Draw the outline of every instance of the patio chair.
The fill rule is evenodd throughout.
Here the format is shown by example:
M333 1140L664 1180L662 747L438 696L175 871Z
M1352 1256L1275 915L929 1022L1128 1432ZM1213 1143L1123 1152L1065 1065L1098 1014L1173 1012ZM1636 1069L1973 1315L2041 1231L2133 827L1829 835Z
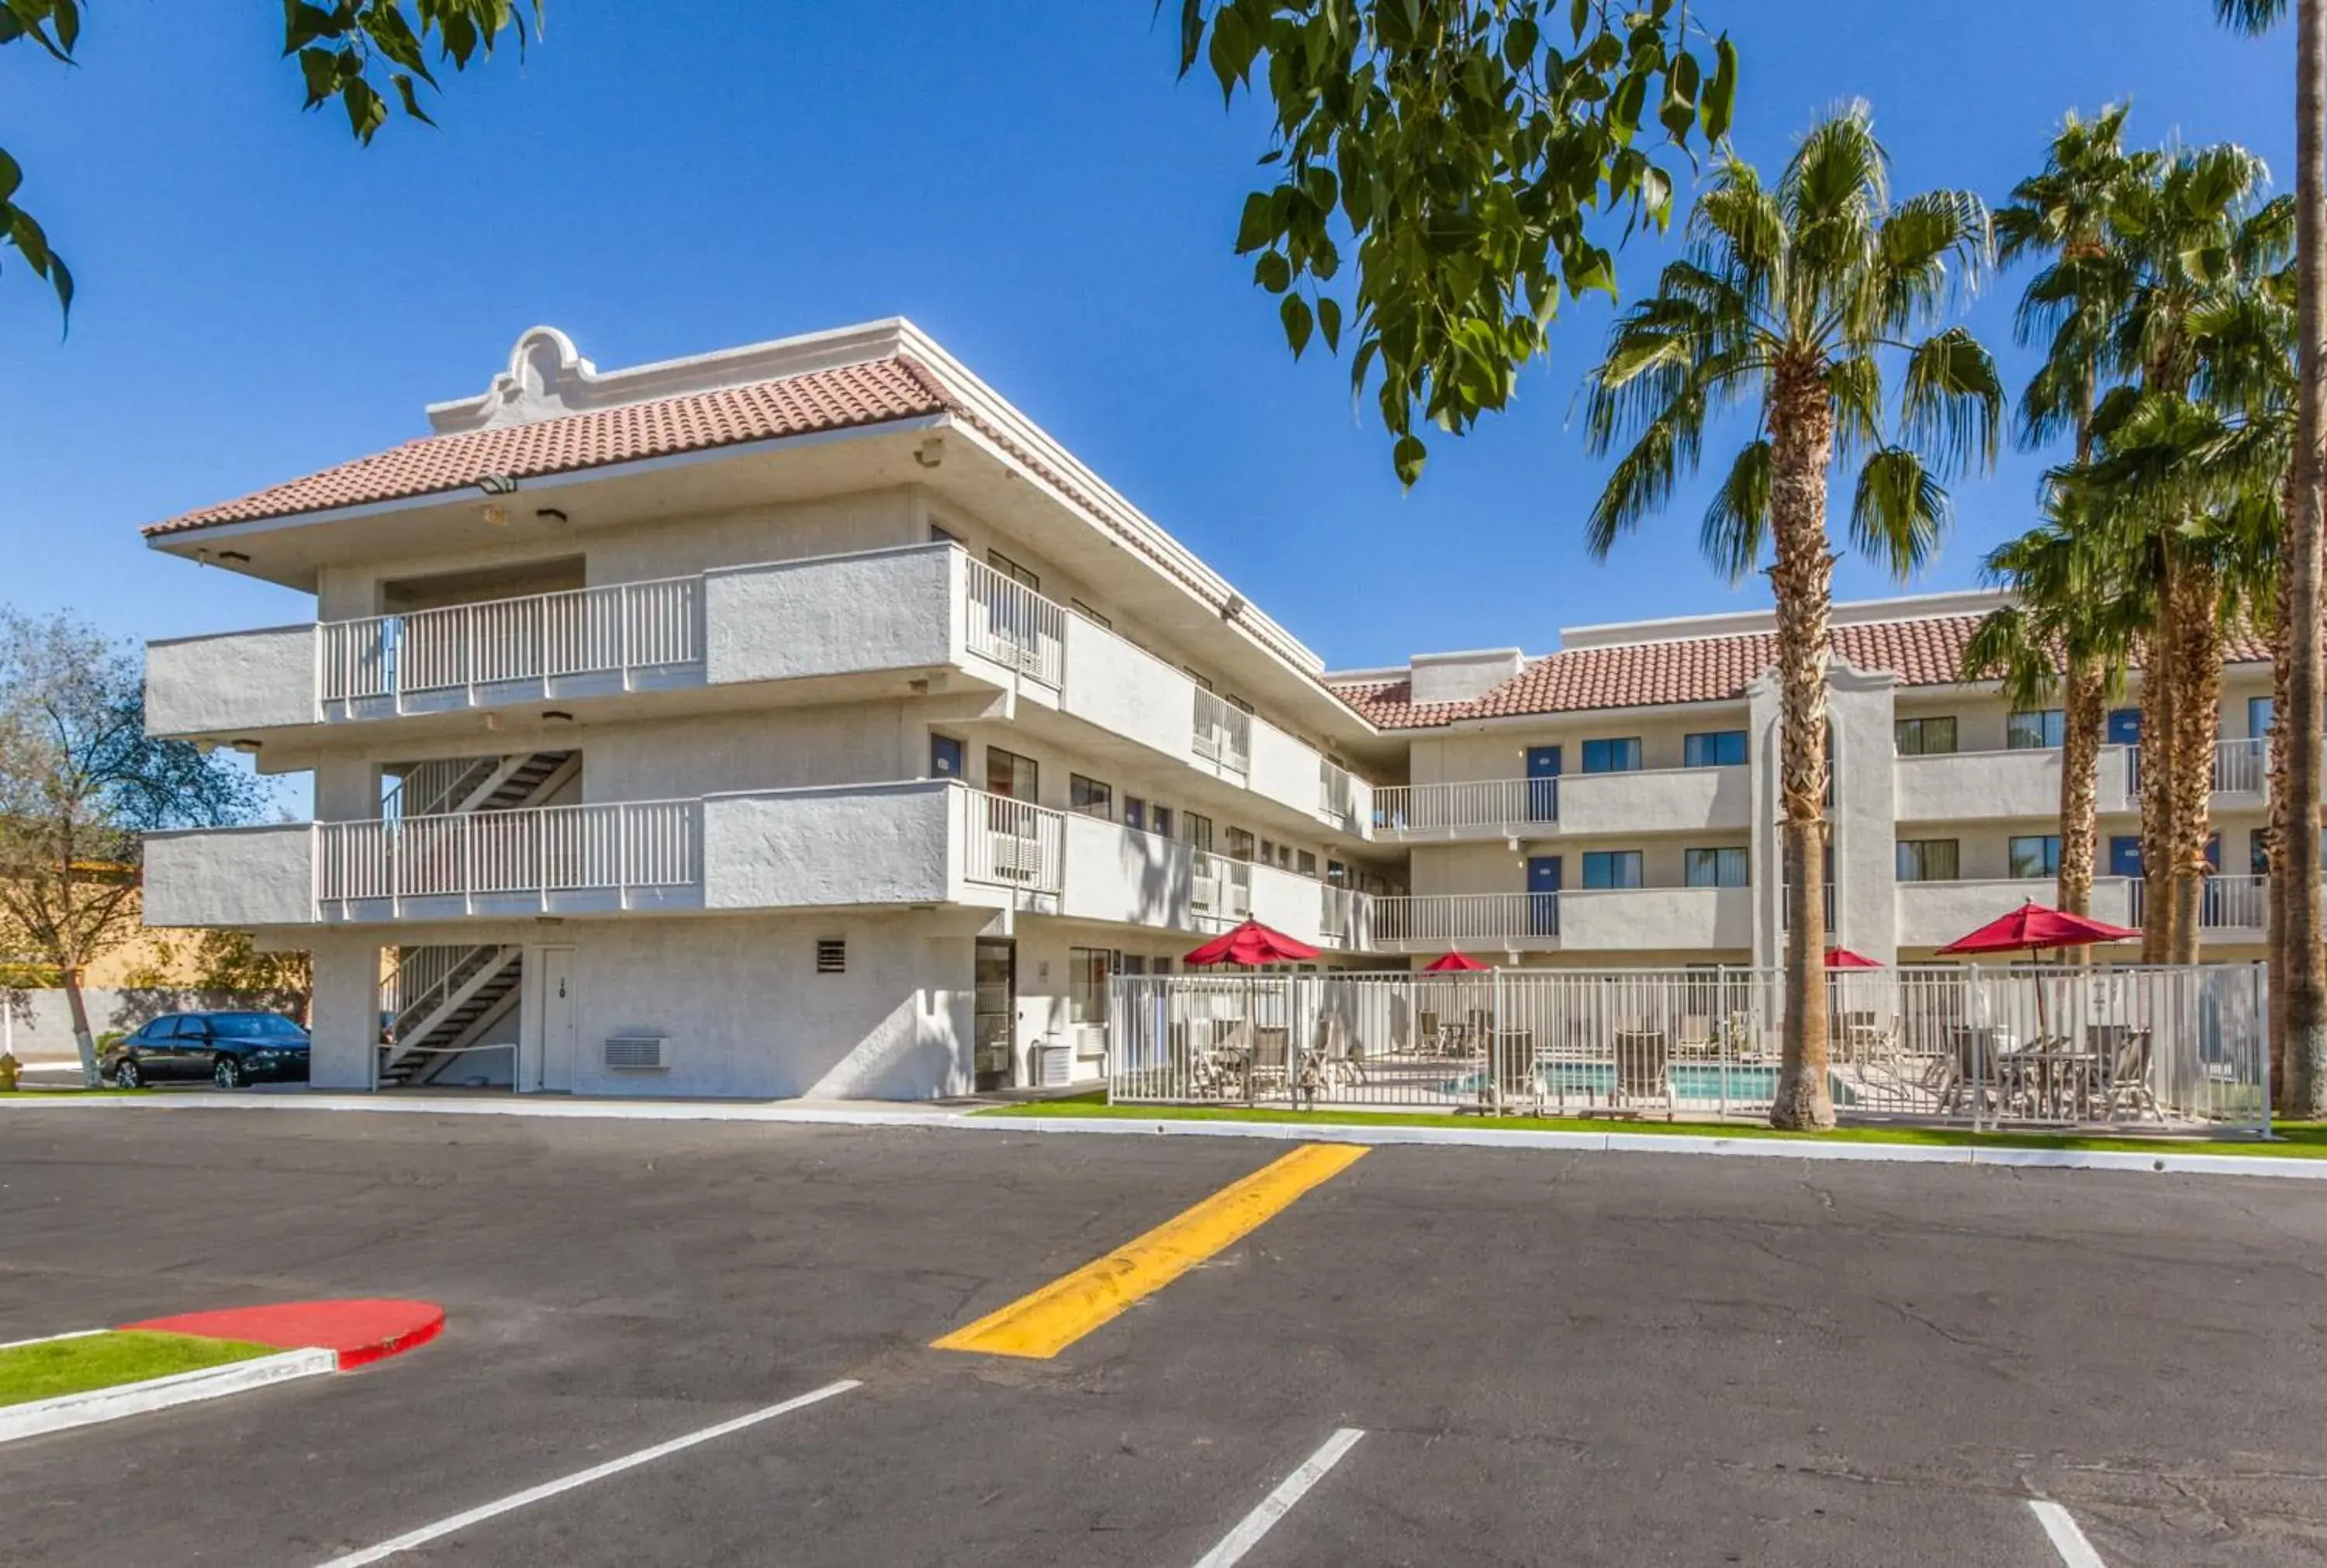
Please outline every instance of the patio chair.
M1415 1040L1415 1047L1417 1054L1444 1053L1444 1046L1439 1014L1434 1011L1417 1011L1417 1031Z
M1719 1053L1719 1035L1710 1016L1691 1014L1681 1017L1675 1050L1679 1057L1702 1059L1717 1057Z
M2107 1026L2122 1032L2102 1051L2108 1067L2105 1113L2111 1116L2128 1107L2137 1115L2145 1113L2162 1121L2165 1119L2152 1084L2153 1037L2149 1029L2135 1030L2126 1026Z
M1612 1101L1628 1106L1644 1101L1663 1100L1669 1115L1672 1106L1669 1038L1660 1031L1618 1031L1614 1037L1616 1077Z

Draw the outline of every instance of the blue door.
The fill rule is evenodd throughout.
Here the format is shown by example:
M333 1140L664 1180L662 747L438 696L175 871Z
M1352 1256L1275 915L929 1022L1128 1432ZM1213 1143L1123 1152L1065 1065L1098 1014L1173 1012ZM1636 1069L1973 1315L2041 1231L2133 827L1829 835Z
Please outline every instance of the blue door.
M1527 774L1528 780L1528 820L1537 822L1553 822L1557 818L1557 779L1562 770L1562 753L1559 745L1530 747L1527 753Z
M2112 745L2137 745L2140 738L2141 715L2139 708L2120 708L2108 712L2106 723L2106 742Z
M1528 860L1528 933L1539 937L1556 936L1558 932L1557 898L1562 883L1562 858L1557 856L1537 856Z
M933 733L930 737L931 756L930 771L932 778L953 779L963 777L965 757L963 742L953 737Z
M2138 879L2143 875L2141 844L2138 835L2113 835L2108 841L2108 874L2114 877Z

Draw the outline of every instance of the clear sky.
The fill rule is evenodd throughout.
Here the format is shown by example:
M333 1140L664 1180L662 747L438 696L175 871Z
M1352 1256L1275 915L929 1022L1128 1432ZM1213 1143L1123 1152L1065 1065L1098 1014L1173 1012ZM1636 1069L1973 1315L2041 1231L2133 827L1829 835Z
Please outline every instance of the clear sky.
M79 70L57 69L23 44L0 52L9 103L0 138L30 172L23 195L78 270L83 292L66 340L42 285L0 251L0 520L14 604L71 611L138 639L307 619L309 602L146 552L137 525L421 434L424 403L480 391L525 326L554 322L606 369L897 313L910 315L1337 667L1399 661L1415 649L1552 644L1560 625L1760 606L1765 583L1730 590L1696 555L1693 496L1598 565L1581 547L1581 522L1603 475L1569 417L1608 317L1604 303L1570 310L1514 410L1462 442L1440 436L1421 486L1401 495L1371 412L1352 413L1343 366L1316 351L1296 367L1230 240L1265 128L1248 108L1225 114L1210 80L1174 81L1173 42L1145 0L638 6L551 0L547 39L446 85L435 130L399 122L361 151L339 120L303 116L273 5L107 4L92 9ZM2132 96L2136 140L2242 141L2291 179L2291 36L2248 42L2217 31L2208 0L1698 0L1698 14L1734 32L1743 57L1738 145L1772 168L1818 107L1855 95L1871 100L1902 191L1967 184L1994 201L2035 165L2062 110ZM1984 550L2027 526L2040 460L2013 456L1995 478L1958 487L1956 530L1921 590L1971 585ZM2011 276L1972 315L2016 385L2027 360L2009 348ZM1651 280L1662 242L1644 242L1619 260L1628 286ZM1850 562L1836 583L1851 597L1902 591Z

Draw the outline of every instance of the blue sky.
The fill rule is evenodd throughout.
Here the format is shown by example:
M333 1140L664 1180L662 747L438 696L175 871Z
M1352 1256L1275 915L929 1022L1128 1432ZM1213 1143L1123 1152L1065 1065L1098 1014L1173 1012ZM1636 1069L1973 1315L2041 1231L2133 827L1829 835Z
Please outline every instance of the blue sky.
M11 104L0 138L30 172L23 196L77 268L83 292L67 340L40 285L0 252L0 540L14 565L7 598L143 639L305 618L305 601L145 552L137 525L422 434L424 403L479 391L526 325L555 322L606 368L896 313L911 316L1336 666L1393 662L1417 649L1553 642L1559 625L1759 606L1764 583L1729 589L1695 555L1698 490L1602 565L1583 551L1580 527L1603 475L1569 417L1609 315L1604 303L1570 308L1513 410L1461 442L1440 436L1421 486L1401 495L1377 425L1350 408L1343 366L1316 352L1296 366L1229 242L1264 126L1248 107L1226 114L1210 80L1174 81L1172 42L1144 0L1041 0L1005 8L923 3L667 8L551 0L547 36L447 87L435 131L399 122L361 151L339 120L303 116L273 5L100 5L71 72L17 46L0 55ZM1773 166L1819 107L1855 95L1871 100L1902 191L1967 184L1995 201L2036 163L2062 110L2132 96L2137 140L2242 141L2291 179L2291 39L2238 40L2214 28L2209 0L1699 0L1698 14L1734 32L1744 60L1736 139L1746 155ZM1985 549L2026 527L2040 459L2012 456L1995 478L1958 485L1956 530L1919 590L1970 585ZM2017 383L2005 277L1970 318ZM1624 282L1645 287L1660 258L1652 240L1620 258ZM1846 596L1902 591L1849 561L1836 581Z

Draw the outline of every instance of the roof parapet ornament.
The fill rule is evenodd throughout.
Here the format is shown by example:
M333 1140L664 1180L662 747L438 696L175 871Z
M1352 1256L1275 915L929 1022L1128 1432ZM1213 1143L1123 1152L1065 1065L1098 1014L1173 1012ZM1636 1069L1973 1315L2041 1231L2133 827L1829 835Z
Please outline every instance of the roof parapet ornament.
M511 351L507 369L494 377L487 390L477 397L431 406L428 412L432 428L439 434L494 428L553 417L594 405L588 389L599 378L594 363L580 355L572 340L558 328L539 324L521 333Z

